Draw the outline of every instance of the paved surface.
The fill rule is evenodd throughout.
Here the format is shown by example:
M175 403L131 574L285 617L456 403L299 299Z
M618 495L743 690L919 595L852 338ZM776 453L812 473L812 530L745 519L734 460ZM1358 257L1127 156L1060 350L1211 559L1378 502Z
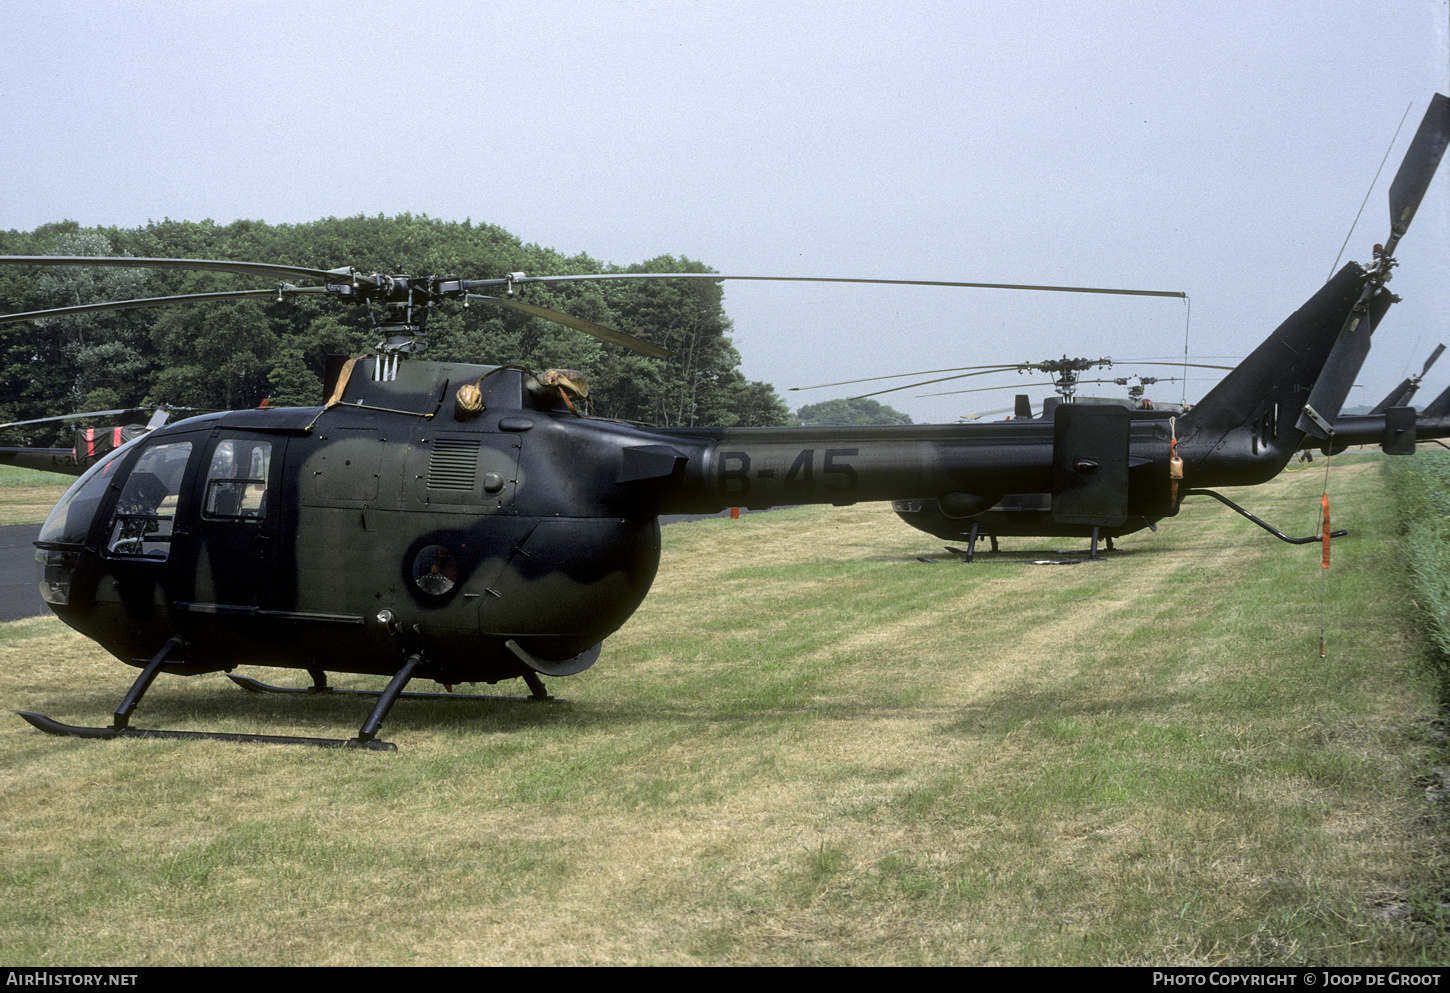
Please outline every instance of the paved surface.
M33 545L40 529L38 524L0 526L0 622L49 613L49 609L39 595L37 569L34 559L35 549Z

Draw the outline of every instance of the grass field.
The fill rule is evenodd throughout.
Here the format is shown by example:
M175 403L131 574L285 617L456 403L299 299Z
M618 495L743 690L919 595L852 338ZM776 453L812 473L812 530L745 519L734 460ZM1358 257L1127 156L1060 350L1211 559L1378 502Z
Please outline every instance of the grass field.
M899 523L886 505L803 509L668 527L657 588L591 671L550 685L568 705L400 702L383 730L396 754L168 741L91 742L43 737L16 718L0 718L0 964L732 964L995 965L1444 963L1441 830L1425 789L1442 757L1434 679L1398 562L1397 539L1375 457L1348 456L1330 470L1336 527L1351 528L1323 577L1318 546L1285 546L1203 497L1153 533L1126 538L1106 563L1048 566L995 561L923 563L941 544ZM0 690L8 709L37 709L63 721L103 725L135 674L50 619L0 625ZM350 736L366 714L359 701L249 696L214 676L159 679L132 723L142 726ZM1314 533L1324 477L1316 468L1237 495L1242 503L1292 533Z
M50 510L76 477L0 465L0 525L42 523Z

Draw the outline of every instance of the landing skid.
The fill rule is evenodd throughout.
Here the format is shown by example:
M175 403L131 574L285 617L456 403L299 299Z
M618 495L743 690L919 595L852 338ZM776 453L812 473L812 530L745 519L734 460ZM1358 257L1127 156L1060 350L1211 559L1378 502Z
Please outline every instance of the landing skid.
M132 738L198 739L237 742L288 744L303 744L321 747L346 748L360 748L390 751L396 750L396 744L376 740L362 741L355 739L335 739L220 732L198 732L120 727L90 727L65 724L36 713L18 712L20 716L39 730L52 735L97 739Z
M1028 565L1069 565L1087 562L1104 562L1108 559L1095 547L1086 553L1066 550L1055 550L1055 554L1077 556L1068 558L1042 558L1020 557L1034 553L1006 553L1007 557L993 558L987 561ZM944 546L947 552L967 563L972 563L975 558L975 551L952 546ZM1110 539L1108 539L1106 551L1110 552L1115 550Z
M334 690L326 686L325 675L318 671L313 672L314 686L310 688L276 687L243 677L231 677L243 687L255 692L302 693L336 693L374 696L378 700L354 739L340 739L220 732L186 731L132 728L129 723L131 715L168 658L183 646L181 638L173 638L148 662L115 711L112 725L108 727L87 727L64 724L37 713L19 712L21 716L38 730L52 735L97 739L132 738L152 738L309 745L318 747L351 748L386 751L396 750L397 745L377 739L384 718L399 697L470 699L496 699L471 695L440 693L405 693L404 689L423 660L421 655L410 655L383 691ZM535 696L515 699L551 700L537 676L524 676Z
M979 531L977 525L973 523L968 534L968 547L964 550L951 546L946 546L946 550L953 555L960 556L969 564L975 560L977 542L981 536L989 537L992 553L999 553L999 546L997 536ZM1012 561L1024 564L1075 564L1082 561L1104 561L1099 554L1099 545L1100 535L1099 528L1093 527L1090 548L1085 559L1076 558L1066 559L1008 559L1000 561ZM1105 536L1106 551L1114 551L1113 540L1111 536ZM1057 554L1069 554L1061 551Z

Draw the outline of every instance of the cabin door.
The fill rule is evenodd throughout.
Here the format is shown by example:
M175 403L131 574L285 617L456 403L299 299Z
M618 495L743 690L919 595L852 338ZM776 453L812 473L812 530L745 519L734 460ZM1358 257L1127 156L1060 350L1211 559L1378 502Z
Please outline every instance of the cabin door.
M187 537L193 584L190 609L194 611L245 614L294 606L295 582L279 576L279 522L286 437L269 435L218 432L211 437L198 465L192 504L195 509Z

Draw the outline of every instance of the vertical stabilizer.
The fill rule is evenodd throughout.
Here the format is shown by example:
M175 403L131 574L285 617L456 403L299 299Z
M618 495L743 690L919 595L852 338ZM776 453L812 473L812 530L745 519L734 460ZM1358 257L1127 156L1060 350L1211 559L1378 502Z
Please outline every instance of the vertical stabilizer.
M1286 460L1297 451L1306 433L1299 419L1335 353L1341 356L1335 389L1320 392L1330 422L1336 416L1367 350L1371 321L1350 321L1365 287L1367 272L1356 263L1349 263L1282 324L1257 349L1204 397L1180 422L1180 435L1185 441L1185 459L1223 448L1229 434L1240 429L1247 431L1247 455L1257 458L1269 450ZM1340 382L1348 369L1348 383ZM1350 335L1341 334L1352 323Z
M1349 263L1204 398L1181 422L1185 465L1201 465L1211 453L1216 471L1235 482L1253 482L1275 474L1302 445L1306 437L1328 440L1370 347L1372 334L1396 298L1384 288L1396 263L1393 254L1431 182L1450 139L1450 99L1436 93L1391 185L1389 196L1391 231L1384 244L1375 246L1372 264Z

